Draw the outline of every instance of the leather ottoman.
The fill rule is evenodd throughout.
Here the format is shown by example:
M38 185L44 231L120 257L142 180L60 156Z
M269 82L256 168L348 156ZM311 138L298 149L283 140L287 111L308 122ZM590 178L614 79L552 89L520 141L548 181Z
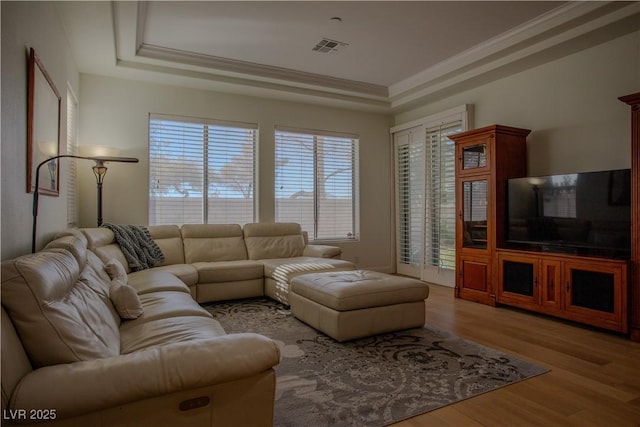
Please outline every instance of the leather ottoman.
M292 314L297 318L338 341L344 341L399 330L423 326L425 322L425 300L429 293L428 284L415 279L364 270L328 272L306 274L292 278L289 298Z

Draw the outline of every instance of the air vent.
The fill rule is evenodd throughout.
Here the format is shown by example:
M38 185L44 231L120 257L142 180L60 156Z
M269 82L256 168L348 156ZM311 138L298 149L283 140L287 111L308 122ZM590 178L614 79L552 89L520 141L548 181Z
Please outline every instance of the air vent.
M317 51L323 53L333 53L337 52L347 46L349 45L346 43L326 38L324 38L319 42L318 42L312 50Z

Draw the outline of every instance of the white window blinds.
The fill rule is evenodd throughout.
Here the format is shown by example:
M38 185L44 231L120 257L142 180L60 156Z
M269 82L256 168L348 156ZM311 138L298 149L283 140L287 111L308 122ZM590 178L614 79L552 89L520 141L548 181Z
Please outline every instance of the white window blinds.
M67 227L78 227L78 207L77 198L78 190L77 167L77 160L70 157L67 161L68 168L67 179ZM78 103L71 90L67 90L67 129L66 154L73 155L78 155L77 138L77 125Z
M311 132L282 129L277 129L275 136L275 210L276 222L298 222L309 234L310 240L346 240L355 239L357 235L357 157L358 139L354 137L321 132Z
M396 142L397 192L398 234L398 263L406 265L421 266L423 262L424 206L425 202L425 138L423 126L394 135Z
M396 174L397 271L402 274L417 277L430 282L448 285L453 285L455 264L455 143L449 139L450 135L461 132L467 127L469 106L462 106L442 113L424 118L392 129L394 143Z
M425 264L446 269L455 269L455 144L448 136L462 131L462 121L458 121L426 129L426 183L427 187L425 209Z
M257 136L257 125L221 122L210 120L168 116L151 114L149 125L149 174L150 178L149 203L149 224L222 223L248 223L255 221L255 156Z

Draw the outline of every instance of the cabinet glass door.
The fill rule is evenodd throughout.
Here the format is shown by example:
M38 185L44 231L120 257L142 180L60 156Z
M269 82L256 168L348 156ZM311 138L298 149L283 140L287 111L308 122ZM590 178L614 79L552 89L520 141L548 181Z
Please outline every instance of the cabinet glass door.
M462 213L463 225L463 247L482 249L487 249L487 243L488 195L488 184L487 180L476 180L472 181L462 181L463 203Z
M571 275L570 302L571 306L585 308L610 313L615 313L615 278L614 274L603 272L591 271L574 268L570 270Z
M487 144L482 143L482 144L468 146L462 148L462 170L483 168L487 168Z
M535 283L534 268L535 266L533 262L519 262L508 260L503 260L502 265L503 270L502 285L503 291L522 296L530 297L534 297L534 289Z

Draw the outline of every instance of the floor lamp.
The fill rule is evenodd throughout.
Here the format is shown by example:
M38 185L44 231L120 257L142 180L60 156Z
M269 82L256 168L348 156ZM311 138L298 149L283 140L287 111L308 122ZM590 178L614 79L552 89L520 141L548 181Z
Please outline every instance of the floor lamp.
M139 162L138 158L128 157L98 156L59 155L48 158L36 166L35 181L35 187L33 197L33 202L32 211L33 215L32 234L32 253L35 253L36 247L36 236L39 198L39 180L40 168L46 164L60 158L71 158L88 160L92 160L96 163L93 167L93 172L96 178L98 190L98 226L102 225L102 184L107 171L106 162L112 162L135 163Z

